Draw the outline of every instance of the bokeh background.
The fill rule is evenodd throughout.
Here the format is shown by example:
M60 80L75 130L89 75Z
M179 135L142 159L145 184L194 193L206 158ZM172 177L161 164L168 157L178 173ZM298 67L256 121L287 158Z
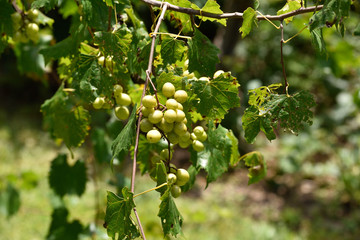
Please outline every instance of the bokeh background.
M200 30L210 38L221 50L219 69L230 70L240 83L241 107L230 112L222 124L232 129L239 140L239 149L242 154L256 150L262 153L267 163L268 171L266 178L258 183L248 186L247 170L243 165L231 169L215 183L206 188L205 174L200 173L195 188L175 200L184 219L183 234L180 239L208 240L325 239L357 239L360 235L360 52L360 38L352 34L360 19L357 9L352 9L350 18L346 20L346 33L343 38L334 26L324 30L327 53L319 54L312 44L308 29L284 45L284 58L291 93L302 89L309 90L316 98L317 105L314 109L314 123L297 136L279 131L277 140L270 142L260 133L255 144L251 145L245 142L241 125L241 117L247 105L247 91L253 88L283 81L280 59L280 32L267 22L262 22L243 40L239 34L240 20L230 20L227 28L208 22L201 23ZM28 73L17 66L17 59L25 49L7 48L0 58L0 239L9 240L29 239L34 240L47 239L53 208L62 204L49 187L48 176L51 161L60 153L70 154L65 147L52 140L43 127L40 105L54 94L60 83L56 74L56 64L44 67L40 61L36 62L36 71ZM79 221L86 229L80 239L108 239L102 226L106 204L106 190L114 190L130 183L130 160L119 164L112 173L108 162L95 162L90 141L86 141L82 148L75 150L74 154L86 162L89 180L83 197L66 196L64 200L69 210L68 221ZM157 211L160 203L158 193L152 192L135 199L148 239L163 239ZM53 31L57 42L67 37L71 19L64 19L54 10L46 14L55 20ZM285 40L299 32L312 14L294 17L293 23L285 26ZM225 12L244 11L253 1L222 0L218 2ZM267 14L273 14L284 5L282 0L260 1L260 11ZM149 29L152 23L148 7L139 1L134 1L134 7ZM146 174L137 178L136 193L155 186ZM111 125L113 119L104 112L96 113L94 125ZM174 157L177 166L189 167L187 152L179 150ZM9 207L4 205L10 196L14 199ZM90 137L101 138L102 134L100 130ZM194 0L201 7L206 0ZM39 59L35 52L34 59Z

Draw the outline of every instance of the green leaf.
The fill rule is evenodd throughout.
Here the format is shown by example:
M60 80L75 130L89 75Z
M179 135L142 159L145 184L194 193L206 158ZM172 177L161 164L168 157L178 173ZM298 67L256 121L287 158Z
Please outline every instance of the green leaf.
M185 89L185 84L182 79L182 77L176 75L175 76L173 72L162 72L158 78L157 76L156 83L157 90L158 88L160 93L163 86L166 82L168 82L172 83L175 87L176 90Z
M183 218L177 208L172 196L171 196L170 192L170 188L168 188L168 190L164 192L160 199L161 201L160 207L158 215L161 219L162 226L165 237L166 236L170 234L175 237L179 234L183 233L182 232L181 227L183 222Z
M189 67L189 72L193 72L197 71L200 75L205 76L212 76L216 69L216 65L219 61L218 55L219 49L213 44L212 44L210 40L198 30L195 30L195 34L194 34L193 38L188 41L189 51L188 49Z
M131 213L135 205L133 198L133 194L126 186L122 190L122 195L121 197L109 191L107 193L107 204L105 220L105 224L107 231L108 236L114 239L117 234L118 238L116 239L134 239L140 236L139 232L136 226L131 217Z
M21 204L20 200L20 196L19 192L16 187L14 187L12 183L7 183L6 187L7 188L3 189L0 188L0 213L2 213L8 217L10 217L17 213L19 209Z
M22 74L28 73L38 75L36 76L41 76L44 74L45 70L45 65L43 55L39 54L39 50L43 47L45 47L39 44L35 45L30 42L26 43L16 44L14 50L15 54L17 58L17 64L19 72Z
M234 135L232 131L230 131L227 133L227 137L231 140L232 144L231 153L230 164L233 165L234 165L234 162L236 162L240 155L238 145L238 140L235 135Z
M287 2L284 6L284 7L280 9L277 13L277 15L280 15L294 11L302 7L301 6L300 0L287 0ZM293 20L293 17L289 17L289 18L284 19L285 23L287 24Z
M187 170L190 176L190 178L188 182L183 186L181 188L183 193L184 192L189 191L191 189L192 189L195 184L196 176L200 171L200 168L197 168L193 165L191 165ZM193 150L189 150L195 153L197 156L197 153Z
M233 143L228 134L232 131L225 128L220 125L216 128L213 122L209 120L208 139L204 143L205 147L205 151L198 152L197 157L197 161L196 166L204 169L207 173L207 184L214 181L225 172L227 171L230 164L232 153Z
M251 152L244 155L240 158L240 160L244 160L246 166L249 167L249 171L248 176L249 178L248 185L258 182L263 179L266 175L267 171L266 163L261 153L256 151L255 152Z
M11 18L11 14L14 13L14 10L10 2L11 1L4 0L0 0L0 35L2 38L2 33L6 33L7 35L11 35L13 30L13 23ZM1 54L1 50L0 52Z
M0 57L1 55L4 51L5 49L8 45L8 38L6 36L2 36L1 38L0 36Z
M136 127L135 129L136 123L136 105L135 105L129 118L128 122L124 128L122 130L117 137L113 142L111 147L113 155L113 159L122 151L129 151L130 148L133 144L135 140L136 132Z
M163 36L162 38L161 47L161 56L163 60L164 65L175 63L178 59L180 61L182 58L187 49L183 41L175 39L175 38L167 36Z
M358 24L354 31L354 35L356 36L360 36L360 24Z
M191 18L189 14L179 12L175 11L167 11L165 17L172 23L174 27L180 29L184 34L189 33L193 31L191 22ZM168 0L167 2L169 3L180 7L191 8L198 10L200 9L194 4L187 0Z
M242 124L245 134L245 140L249 143L254 143L256 137L260 131L263 131L268 139L270 141L276 138L276 136L273 128L272 127L270 119L265 115L260 113L259 109L254 106L250 106L250 107L246 109L242 118Z
M51 163L51 167L49 177L49 183L50 187L54 190L56 194L62 197L66 194L75 194L81 196L85 191L87 179L86 172L86 167L84 162L78 160L73 166L70 166L67 161L67 156L64 154L59 154Z
M326 47L325 42L323 38L322 29L320 28L318 29L316 29L310 32L311 34L311 39L313 44L318 52L322 53L326 53Z
M167 173L165 165L163 162L161 162L156 164L156 178L157 186L159 186L164 183L167 182ZM161 195L162 195L167 192L168 192L170 188L168 184L167 186L165 186L157 189L155 190L161 193Z
M36 0L31 4L31 8L39 9L40 8L44 8L45 12L47 12L55 8L55 6L58 6L59 4L59 0Z
M111 157L110 146L110 140L103 128L96 128L92 130L91 139L94 152L95 159L96 159L98 163L110 163L112 156Z
M257 24L256 21L256 13L254 9L250 7L249 7L244 11L243 16L243 21L242 25L239 30L242 35L242 39L243 38L248 35L251 31L253 27L253 26Z
M259 0L254 0L254 10L257 10L259 8L260 4Z
M108 25L108 7L102 1L98 0L82 0L80 1L83 7L82 9L83 17L83 21L92 27L99 31L107 31Z
M47 127L53 138L58 138L63 140L68 148L73 147L78 147L84 140L88 133L90 121L90 116L87 110L86 110L81 106L75 106L69 97L67 93L63 91L63 86L61 86L52 98L45 101L41 108L44 118L45 127Z
M45 60L45 65L49 63L51 59L57 60L61 58L61 57L65 57L77 51L77 46L76 44L71 37L69 37L59 42L54 45L40 50L40 54L42 54L43 55Z
M197 110L201 115L206 116L211 119L223 119L228 110L232 108L240 106L240 99L238 95L238 89L239 85L235 77L231 76L232 75L228 72L223 74L217 78L209 81L191 80L191 88L197 96L197 99L193 103Z
M204 6L201 10L204 12L207 12L217 14L221 14L224 12L220 9L220 5L215 1L217 0L207 0L206 4ZM202 20L205 21L215 21L223 25L224 26L226 26L226 19L220 19L205 17L203 17Z
M249 95L249 99L248 101L249 105L255 106L259 109L263 109L262 105L266 102L271 95L272 94L276 93L276 90L282 86L281 82L276 84L272 84L268 86L263 86L258 88L252 89L248 91Z
M73 222L68 222L67 217L68 219L69 211L64 207L59 207L55 209L54 208L52 215L51 214L52 219L51 222L46 239L49 240L61 240L65 239L70 240L75 240L79 239L80 235L83 231L83 227L79 221L77 220L71 221Z

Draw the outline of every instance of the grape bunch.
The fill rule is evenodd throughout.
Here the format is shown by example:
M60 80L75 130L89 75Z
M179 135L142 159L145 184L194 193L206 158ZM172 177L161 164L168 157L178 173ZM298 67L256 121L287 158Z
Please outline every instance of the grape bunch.
M186 102L188 98L186 91L182 90L176 90L173 84L167 81L162 88L162 93L167 98L165 106L162 110L158 109L160 105L154 96L148 95L144 96L143 101L142 113L144 117L140 123L140 130L146 134L147 140L151 143L158 143L163 136L174 145L178 144L182 148L186 148L192 145L195 151L200 151L204 150L204 146L202 142L207 139L207 134L201 126L196 127L193 133L188 132L187 124L187 119L184 112L182 103Z
M16 12L11 15L14 31L15 31L12 38L14 42L28 42L30 38L30 40L36 43L39 39L39 27L38 22L37 20L39 15L39 11L36 9L31 9L29 10L23 14Z
M98 64L104 67L106 67L107 70L112 71L113 69L114 64L113 57L114 56L110 56L110 55L106 57L102 55L101 54L98 58Z
M118 106L115 107L114 112L116 117L120 120L125 120L129 117L130 113L128 107L131 103L132 102L131 97L127 94L123 92L123 88L121 85L117 84L115 85L114 86L113 95L115 99L115 101ZM95 109L109 109L113 106L112 105L111 101L102 96L100 96L96 98L92 104Z

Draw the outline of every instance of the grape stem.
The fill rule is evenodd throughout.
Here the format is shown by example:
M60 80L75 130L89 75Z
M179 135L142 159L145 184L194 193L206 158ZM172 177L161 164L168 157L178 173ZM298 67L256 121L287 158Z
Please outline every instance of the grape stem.
M285 66L283 54L284 35L284 32L283 21L280 22L281 36L280 45L281 61L282 69L283 73L285 89L284 90L286 95L288 96L288 89L289 85L287 79L285 68Z
M136 166L137 164L137 155L139 146L140 126L140 122L142 118L142 102L144 97L146 93L146 89L150 81L154 88L157 101L159 104L159 101L156 94L156 89L153 84L150 78L150 76L152 72L152 67L154 56L155 47L156 35L160 27L161 23L164 18L165 13L167 9L168 5L166 2L163 6L160 17L159 18L153 34L152 36L152 40L150 52L149 61L148 67L146 71L147 78L146 78L142 94L140 105L140 109L137 126L136 133L135 147L134 151L133 164L132 170L131 185L131 192L134 193L135 185ZM135 207L134 206L133 210L137 220L139 229L142 237L145 240L146 240L146 237L140 220L139 216Z
M133 198L135 198L141 195L152 191L163 187L167 185L167 183L164 183L160 185L155 187L142 192L133 196Z

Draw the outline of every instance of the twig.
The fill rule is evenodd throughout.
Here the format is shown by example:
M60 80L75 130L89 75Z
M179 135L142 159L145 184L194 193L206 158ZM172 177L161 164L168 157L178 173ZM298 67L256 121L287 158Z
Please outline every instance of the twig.
M133 160L133 164L131 182L131 192L134 193L135 185L136 166L137 164L137 156L139 144L140 128L140 124L142 117L142 101L145 95L147 86L148 86L149 80L152 84L150 77L150 76L152 72L152 64L154 56L155 46L156 34L158 31L160 27L161 23L164 18L165 13L169 4L165 3L162 10L160 18L159 18L155 29L152 38L152 42L150 51L149 62L148 67L146 71L147 78L146 78L144 86L140 104L140 109L137 126L136 135L134 154ZM146 240L145 234L142 226L141 223L140 219L136 210L136 208L133 209L133 210L136 217L141 234L142 238ZM155 87L154 90L156 90Z
M280 22L281 36L280 44L281 58L281 62L283 74L284 79L285 91L285 92L288 96L288 88L289 84L288 83L286 74L285 70L285 66L283 56L283 52L284 36L284 32L283 21Z
M141 195L152 191L163 187L167 185L167 181L166 183L164 183L160 185L155 187L142 192L133 196L133 198L135 198Z
M238 12L228 13L216 14L204 11L196 10L191 8L187 8L181 7L175 5L154 0L140 0L143 2L152 6L156 6L159 7L165 4L167 4L169 10L185 13L190 15L194 15L213 18L219 19L238 18L243 18L243 13ZM294 16L301 14L315 11L323 9L323 5L319 5L317 6L302 8L298 9L291 12L279 15L273 15L257 16L258 21L259 20L266 20L265 17L270 20L276 21L280 21L286 18Z

